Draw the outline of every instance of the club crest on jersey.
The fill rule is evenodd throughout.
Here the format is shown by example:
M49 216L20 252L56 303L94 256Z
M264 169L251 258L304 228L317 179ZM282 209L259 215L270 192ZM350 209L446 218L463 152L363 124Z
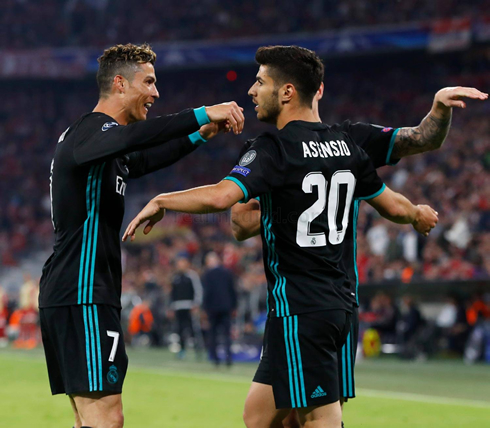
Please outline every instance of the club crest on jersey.
M243 167L248 165L254 161L257 155L257 152L254 150L250 150L240 159L239 164L239 165Z
M104 132L110 129L110 128L120 125L116 122L105 122L101 129Z
M119 377L116 365L112 365L111 367L110 365L109 371L107 374L107 380L109 383L113 385L117 383L119 378Z

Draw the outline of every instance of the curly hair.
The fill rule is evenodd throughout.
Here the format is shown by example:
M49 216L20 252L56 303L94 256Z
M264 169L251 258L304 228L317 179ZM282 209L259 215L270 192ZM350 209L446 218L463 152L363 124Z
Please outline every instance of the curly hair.
M108 96L111 90L113 80L116 75L121 75L131 82L139 68L139 64L150 63L154 65L156 60L156 55L149 44L145 44L140 45L128 44L124 45L120 44L116 45L105 50L102 55L98 58L99 68L97 74L97 82L101 98Z
M301 102L305 105L311 106L314 97L323 80L324 72L324 66L321 60L314 51L302 47L294 46L265 46L259 48L256 53L255 59L258 64L268 66L270 76L274 79L276 85L282 85L286 83L292 83L298 92Z

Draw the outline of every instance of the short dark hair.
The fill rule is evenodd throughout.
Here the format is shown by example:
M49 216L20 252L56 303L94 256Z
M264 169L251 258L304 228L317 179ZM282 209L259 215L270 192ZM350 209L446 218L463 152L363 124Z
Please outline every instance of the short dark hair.
M156 60L156 55L149 44L138 45L130 44L123 45L119 44L105 50L102 56L98 58L99 68L97 74L97 82L99 87L100 97L107 96L110 92L113 80L116 75L122 75L131 82L135 74L138 70L139 64L150 63L154 65Z
M258 48L255 57L256 62L261 65L268 66L272 77L276 83L282 85L286 83L292 83L298 92L301 102L306 105L311 105L314 97L320 86L323 80L324 74L324 66L321 60L314 51L304 48L296 46L267 46Z

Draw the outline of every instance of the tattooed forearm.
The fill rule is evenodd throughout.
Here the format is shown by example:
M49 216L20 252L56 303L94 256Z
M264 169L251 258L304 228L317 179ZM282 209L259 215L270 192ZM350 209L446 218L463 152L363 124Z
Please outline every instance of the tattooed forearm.
M451 122L451 113L450 110L448 114L442 117L436 117L430 112L417 127L405 128L401 128L396 136L392 154L392 159L400 159L406 156L412 155L438 149L444 142L449 130Z

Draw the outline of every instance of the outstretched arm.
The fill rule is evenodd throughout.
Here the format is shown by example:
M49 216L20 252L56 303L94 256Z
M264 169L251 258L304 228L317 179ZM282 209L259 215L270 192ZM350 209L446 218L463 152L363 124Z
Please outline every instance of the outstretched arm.
M401 128L395 138L392 155L392 159L400 159L404 157L437 149L441 147L445 140L451 125L452 111L453 107L466 108L466 103L461 99L466 98L481 100L486 100L489 95L474 88L460 87L450 87L442 89L436 93L431 111L429 113L417 127L411 127Z
M212 213L225 211L245 197L244 192L238 185L228 180L224 180L219 183L214 185L204 186L188 190L158 195L150 201L128 226L122 239L124 241L129 237L134 240L135 230L143 223L148 221L144 229L144 233L148 234L156 223L162 219L167 209L179 212L198 214Z
M224 122L219 123L211 123L201 126L200 130L188 136L178 139L172 140L166 143L156 147L131 153L127 155L129 172L129 178L137 178L164 168L169 166L196 150L200 146L215 136L219 132L229 132L231 127L230 123Z
M121 127L115 122L107 122L98 130L90 135L74 147L74 158L79 165L119 156L164 144L173 139L180 138L198 131L201 126L210 123L218 123L225 122L231 126L236 134L242 133L244 122L243 109L234 102L229 102L207 107L202 107L194 110L188 109L174 115L169 115L132 123ZM107 120L107 116L101 113L100 121Z
M252 237L260 234L261 227L260 220L261 213L260 209L260 205L258 201L252 198L247 204L235 204L231 210L231 226L234 237L239 241L243 241Z
M377 210L382 216L395 223L402 224L411 224L418 233L427 236L432 228L434 228L438 220L438 213L430 207L426 205L413 205L407 198L400 194L392 191L387 186L384 191L378 196L372 199L366 201Z

